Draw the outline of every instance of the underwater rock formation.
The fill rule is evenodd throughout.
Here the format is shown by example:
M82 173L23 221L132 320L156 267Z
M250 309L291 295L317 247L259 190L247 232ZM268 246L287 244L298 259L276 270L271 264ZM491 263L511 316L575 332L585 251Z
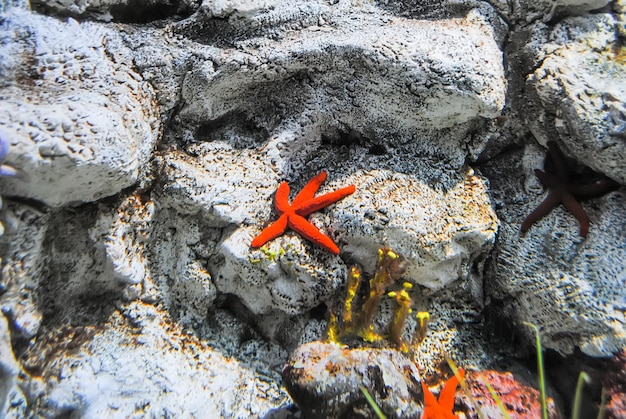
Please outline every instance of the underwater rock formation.
M0 189L3 194L36 199L52 207L90 202L116 194L137 182L146 166L159 134L158 109L155 105L153 89L132 68L132 52L124 46L118 33L101 25L88 23L81 25L74 21L61 22L56 19L18 10L4 15L0 33L4 43L0 51L0 73L3 77L0 110L0 128L12 143L6 160L29 175L28 181L3 181Z
M430 312L430 331L415 353L422 376L435 376L446 356L483 370L502 356L534 354L534 341L521 323L528 320L540 326L545 347L565 355L578 350L592 356L608 356L625 346L623 244L626 219L623 188L582 204L591 221L587 239L580 238L575 220L557 207L521 237L519 224L545 196L532 170L542 168L548 139L578 164L624 184L623 2L602 0L535 1L277 0L65 0L45 1L0 0L0 132L11 145L2 163L28 174L28 179L0 178L4 234L0 239L0 321L11 339L0 341L0 399L7 416L184 416L211 412L224 417L271 417L292 412L292 400L281 383L281 370L293 348L321 338L327 325L326 311L341 304L351 266L358 265L367 279L376 271L377 249L390 246L408 262L393 296L383 295L374 324L390 321L403 291L413 310ZM274 195L282 180L296 191L322 170L329 172L320 194L354 183L356 192L306 218L339 245L337 256L289 231L256 250L251 241L275 218ZM422 392L417 380L384 401L378 388L369 388L389 412L418 412L407 395ZM394 380L413 368L396 353L370 349L357 356L393 359L388 370ZM416 317L409 316L406 331L394 331L392 339L402 351L402 335L416 329ZM358 389L343 387L342 398L364 402Z
M359 386L365 387L381 409L389 417L415 417L422 410L419 401L423 398L419 373L414 363L396 350L368 348L349 349L333 343L312 342L301 346L292 354L282 375L287 389L298 405L306 413L307 417L369 417L371 411L364 395Z

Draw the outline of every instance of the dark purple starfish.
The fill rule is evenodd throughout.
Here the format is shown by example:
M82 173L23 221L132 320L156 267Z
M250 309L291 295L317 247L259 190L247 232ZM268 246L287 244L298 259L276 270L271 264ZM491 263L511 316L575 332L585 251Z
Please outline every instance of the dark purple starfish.
M619 186L615 181L604 176L587 169L590 173L586 173L581 176L571 171L566 158L554 142L551 141L547 143L549 151L544 161L544 171L535 169L535 173L543 185L548 190L548 194L544 200L522 223L521 232L525 233L532 225L546 215L554 208L562 203L569 212L573 214L580 224L580 236L587 237L590 221L579 201L601 196Z

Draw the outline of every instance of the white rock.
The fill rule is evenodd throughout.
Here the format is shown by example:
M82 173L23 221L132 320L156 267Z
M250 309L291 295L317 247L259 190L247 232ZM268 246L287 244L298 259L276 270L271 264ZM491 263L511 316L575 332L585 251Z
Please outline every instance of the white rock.
M3 243L10 243L7 247L3 256L2 277L3 292L0 298L0 304L2 311L10 320L14 335L20 338L31 339L37 335L42 319L42 313L39 301L40 288L46 276L49 265L45 240L48 228L49 215L26 205L8 205L2 214L6 229L5 234L2 238Z
M242 351L237 357L226 356L169 321L164 313L150 305L135 303L122 312L113 313L103 326L78 326L52 331L52 335L63 336L72 340L72 350L64 353L64 357L54 356L55 341L42 341L29 353L33 358L26 362L38 364L43 358L47 363L44 375L47 385L45 394L32 394L33 408L37 415L54 416L71 411L87 417L104 417L119 418L167 415L179 416L183 414L198 417L213 415L217 417L262 417L271 409L286 399L285 392L276 385L278 372L274 370L272 380L248 365L260 358L266 364L286 358L286 353L274 346L264 349L260 345L254 354L246 354Z
M606 356L621 350L626 344L626 319L621 308L626 301L626 291L623 286L626 279L624 243L626 196L623 191L615 191L582 205L592 221L587 239L579 236L578 222L561 204L529 229L525 235L521 235L520 226L525 217L546 197L532 170L541 166L546 151L530 148L525 159L518 153L513 156L526 164L521 168L509 160L498 163L505 171L519 170L534 188L526 193L515 179L508 179L499 172L493 173L498 182L492 182L493 193L501 206L500 215L502 222L499 233L495 270L488 277L486 291L489 296L506 303L506 313L513 313L514 323L531 322L540 327L543 346L567 354L571 353L578 347L589 356ZM531 329L523 330L530 339L535 339ZM502 192L517 189L517 195Z
M90 238L97 248L102 248L106 255L110 275L123 283L133 285L141 283L147 275L146 243L149 239L149 225L153 218L154 207L151 202L142 202L141 196L133 195L127 198L111 211L102 210L95 225L89 231Z
M53 10L64 13L64 14L79 15L83 14L90 9L91 11L109 9L118 5L127 3L127 0L49 0L45 1L39 0L31 0L34 6L42 5Z
M148 292L154 300L159 299L184 325L191 324L196 325L205 321L207 313L213 306L217 295L214 279L209 271L207 259L214 253L214 248L219 238L220 230L207 228L196 219L186 215L181 216L174 211L160 208L155 214L154 225L151 229L148 257L151 262L149 268L149 280L144 286L148 286ZM149 289L150 281L154 282L154 290ZM157 199L156 206L160 206Z
M34 198L52 206L93 201L116 193L136 182L150 155L158 134L158 115L153 100L152 90L130 67L130 51L124 49L116 32L93 24L63 23L53 19L24 12L16 12L7 16L0 35L4 40L4 46L0 52L0 72L9 80L2 90L0 106L0 126L11 143L7 163L19 168L29 175L29 181L5 180L0 189L4 195ZM22 82L26 76L30 84Z
M470 278L474 264L493 246L498 223L489 201L484 181L469 171L459 173L454 169L438 164L416 162L408 155L387 156L379 161L367 156L366 150L352 156L354 162L360 161L365 170L332 169L330 177L341 174L342 181L329 180L317 194L354 183L358 191L334 205L332 210L312 215L309 219L335 240L346 253L372 271L379 246L387 245L405 256L409 262L408 279L432 289L441 289L459 278ZM346 277L346 268L340 259L309 243L293 231L269 242L266 251L250 249L250 243L266 222L273 222L272 201L278 182L276 175L259 163L264 153L241 152L224 144L207 143L189 147L198 158L192 159L182 153L171 153L164 156L164 182L156 200L156 206L175 209L182 217L199 214L207 227L243 224L240 228L226 228L209 265L219 291L239 296L253 313L262 314L276 309L292 315L311 309L334 294ZM414 172L411 176L379 169L381 162L393 160L397 170ZM169 243L193 243L199 240L181 235ZM297 180L302 186L311 175ZM293 194L299 190L299 186L293 185Z
M515 0L511 1L501 0L497 0L492 3L506 18L508 22L514 22L519 21L526 22L541 21L548 22L555 18L555 16L577 14L599 9L609 4L610 0Z
M445 354L482 369L494 360L483 334L486 307L513 322L531 321L541 326L545 346L567 354L579 346L586 354L605 355L624 346L623 237L625 198L622 190L585 205L593 219L589 239L580 241L575 220L559 208L519 238L519 222L544 195L532 172L545 155L539 147L524 156L518 153L494 174L487 163L475 174L468 167L497 133L506 92L518 100L525 75L531 73L538 111L525 113L542 142L549 137L548 122L572 155L582 157L578 139L566 140L564 128L597 126L600 133L614 132L595 123L621 119L621 80L606 80L583 64L571 74L559 67L579 63L584 50L605 66L617 21L601 14L533 25L544 29L515 37L525 22L595 7L604 1L475 2L471 0L433 1L265 0L183 0L180 7L199 7L196 14L146 25L80 23L72 19L60 21L2 6L0 62L0 130L10 134L11 151L6 162L30 174L28 182L0 180L7 232L0 240L3 273L0 303L15 337L30 340L19 360L18 391L4 391L8 417L76 415L88 417L189 416L271 417L271 410L290 403L276 372L287 358L286 348L324 335L323 308L340 306L348 267L359 263L368 279L380 246L389 246L407 258L415 310L429 310L434 321L418 353L422 373L436 373ZM309 216L309 220L336 241L343 253L336 257L291 231L267 243L266 249L250 249L251 239L276 218L272 200L280 180L289 181L294 194L321 169L330 173L319 194L354 183L356 193ZM107 16L116 0L57 0L55 12ZM500 48L513 38L521 68L509 72L514 89L508 92ZM556 89L559 82L591 89L579 89L581 104ZM499 242L489 277L483 274L500 223ZM376 322L392 318L394 301L385 298ZM525 142L526 129L520 124L506 144ZM546 120L555 99L562 114ZM588 153L600 169L599 147ZM565 111L589 106L589 114ZM606 105L609 113L598 113L597 103ZM415 318L407 320L407 333L415 327ZM6 195L40 200L44 205Z
M250 15L261 10L269 8L281 2L281 0L204 0L202 4L203 8L210 12L212 16L222 18L229 17L227 16L235 13L243 15Z
M614 28L619 24L611 14L598 14L577 18L569 18L556 25L535 55L541 59L541 65L528 77L527 88L532 101L529 107L528 121L536 138L543 144L558 137L567 148L567 152L583 164L622 183L626 183L626 109L626 66L613 56L620 43Z
M349 126L393 126L402 131L417 128L446 128L480 117L495 117L503 106L505 88L501 53L493 38L493 31L475 16L471 20L451 19L445 23L373 16L356 10L321 30L317 27L308 27L275 42L264 42L242 51L230 51L208 63L201 63L192 70L183 85L184 107L180 115L185 119L198 122L215 120L235 111L257 108L266 100L269 86L275 86L271 93L274 102L286 104L288 113L304 108L307 114L318 113L338 120ZM379 105L381 95L386 101L384 108ZM295 90L300 92L296 98L290 93Z
M338 214L331 228L346 230L342 237L347 243L343 249L351 254L372 273L378 246L384 245L403 255L409 263L404 277L416 283L435 290L441 289L459 278L469 279L476 259L482 257L494 245L498 224L497 218L491 206L484 178L475 175L471 169L457 174L447 173L451 187L429 184L428 180L432 178L432 167L415 165L416 173L410 175L386 170L358 171L345 181L357 183L359 189L352 200L338 203L334 212Z

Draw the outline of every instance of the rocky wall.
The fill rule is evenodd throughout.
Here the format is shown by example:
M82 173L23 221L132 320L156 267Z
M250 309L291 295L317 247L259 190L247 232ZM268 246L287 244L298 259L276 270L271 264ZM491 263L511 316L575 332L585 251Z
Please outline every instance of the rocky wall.
M414 1L324 0L4 1L0 1L0 123L1 264L0 293L0 417L129 417L202 416L210 411L221 417L290 417L302 382L319 383L325 373L306 356L309 347L339 355L338 348L310 342L325 338L329 311L341 306L350 269L358 265L366 278L375 274L379 247L390 247L407 261L401 279L411 285L412 310L431 312L430 330L410 360L393 349L372 348L351 354L356 365L341 365L355 383L376 354L384 354L384 379L373 384L404 380L394 397L379 400L390 416L419 415L423 406L419 379L439 373L446 356L474 371L497 367L503 359L533 353L534 336L524 321L540 326L544 347L564 357L578 351L590 357L609 357L625 348L626 260L626 95L623 1ZM339 416L368 409L361 393L348 391L326 406L301 407L306 413ZM317 197L354 184L355 192L303 211L310 179L324 171L329 175L315 192ZM287 204L306 217L305 226L292 214L284 233L255 248L251 242L284 211ZM378 327L393 318L394 301L386 297L375 321ZM338 255L308 233L316 230L338 245ZM286 204L275 193L283 180L292 189ZM546 209L528 229L523 220L537 207ZM578 205L583 189L602 192ZM407 334L419 327L414 316L407 320ZM579 226L588 217L588 234ZM553 157L556 146L564 158Z

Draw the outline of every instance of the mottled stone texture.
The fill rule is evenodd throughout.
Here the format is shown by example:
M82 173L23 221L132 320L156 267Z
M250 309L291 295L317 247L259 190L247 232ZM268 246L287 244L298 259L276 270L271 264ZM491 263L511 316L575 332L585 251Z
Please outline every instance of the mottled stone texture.
M524 320L539 325L545 347L563 356L578 351L590 356L608 356L625 347L625 200L624 187L583 204L592 221L587 239L579 238L576 221L560 206L520 236L519 225L545 196L533 170L542 166L547 141L554 140L569 158L624 185L625 180L624 6L622 1L345 0L83 0L31 1L0 0L0 106L1 166L25 175L0 178L4 232L0 239L1 278L0 407L7 417L107 417L162 416L281 417L292 402L307 403L309 389L321 398L333 392L314 383L292 400L281 385L280 372L292 349L296 360L314 339L323 339L328 309L342 306L348 269L359 264L365 278L372 278L379 247L388 246L405 256L414 310L431 312L430 332L414 352L421 376L439 377L447 356L476 369L493 368L498 356L534 354L534 340ZM418 414L422 403L416 366L394 350L364 347L345 370L351 382L339 380L331 413L367 409L356 386L364 370L380 364L369 389L391 417ZM335 257L291 230L254 250L250 240L278 216L272 205L279 182L288 180L294 194L323 169L329 173L318 194L355 183L354 194L308 216L308 220L336 242L342 251ZM383 330L393 317L396 301L385 296L375 322ZM416 318L411 314L405 333L415 330ZM340 358L343 348L325 347ZM492 337L515 345L493 345Z
M605 174L622 183L626 183L626 112L626 83L623 76L626 70L618 27L625 25L611 14L598 14L593 16L570 18L564 20L553 28L544 28L536 34L542 42L536 42L534 54L539 67L527 78L527 90L530 95L528 121L533 134L542 143L556 139L561 140L569 154L593 169Z
M137 181L149 158L159 133L158 110L154 105L152 88L131 68L132 54L122 45L118 34L100 25L90 24L79 25L76 21L61 22L54 19L16 11L5 16L0 28L3 46L0 52L0 72L4 81L0 95L0 128L11 143L7 161L29 174L28 180L11 180L2 183L3 194L37 199L51 206L59 206L93 201L119 192Z
M528 417L541 417L541 396L539 391L533 387L535 383L529 383L519 374L515 375L509 372L501 372L492 370L466 372L466 378L471 395L485 417L499 417L504 415L490 393L485 383L489 383L499 397L502 404L510 417L517 417L521 415ZM548 410L550 419L555 419L559 418L553 398L548 397ZM472 414L476 414L475 409L467 396L462 395L462 402Z
M385 415L392 418L417 417L421 410L418 401L423 397L419 373L415 365L404 355L394 350L365 348L359 349L350 349L331 343L312 342L301 346L292 354L283 372L283 377L286 386L293 398L309 417L367 417L373 413L359 386L366 388Z
M623 347L626 320L621 305L626 300L624 263L626 250L623 246L626 226L622 211L626 204L626 197L622 189L582 204L591 219L590 235L585 239L579 236L578 221L561 205L529 229L525 235L519 234L522 220L545 198L541 186L532 172L533 167L541 167L546 150L536 146L529 146L525 152L515 152L494 160L486 172L493 180L491 186L497 202L502 203L499 213L502 224L499 231L498 250L488 277L493 278L487 285L488 293L505 304L505 312L511 314L510 321L529 321L541 327L544 345L563 353L570 353L577 347L592 356L609 355ZM524 181L503 178L498 174L512 169L524 174ZM525 330L528 336L532 337L532 330Z
M15 391L16 380L19 372L19 365L15 358L11 344L11 335L8 322L4 315L0 315L0 414L3 418L9 409L9 395Z

